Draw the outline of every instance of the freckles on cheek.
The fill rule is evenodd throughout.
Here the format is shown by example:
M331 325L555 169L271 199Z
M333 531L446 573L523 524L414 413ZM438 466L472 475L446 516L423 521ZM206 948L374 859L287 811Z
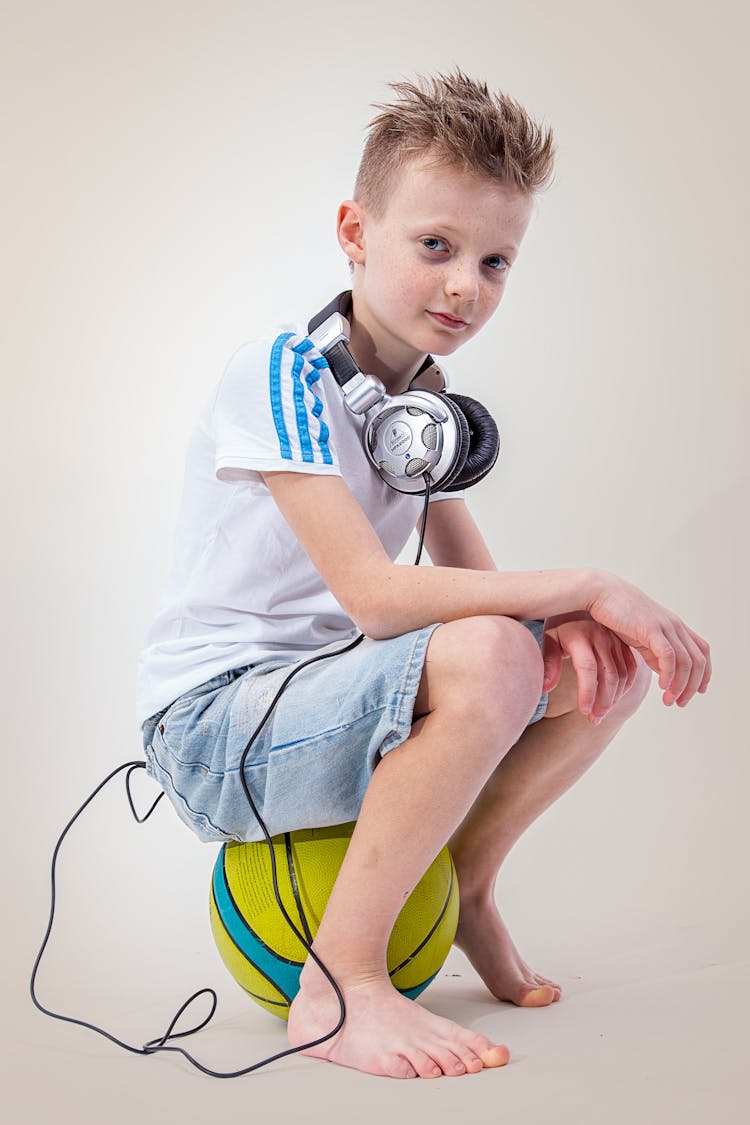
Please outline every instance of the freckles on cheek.
M420 274L416 271L407 271L402 276L400 283L398 286L400 296L405 300L408 298L414 299L415 295L418 295L424 287L423 282L420 285Z

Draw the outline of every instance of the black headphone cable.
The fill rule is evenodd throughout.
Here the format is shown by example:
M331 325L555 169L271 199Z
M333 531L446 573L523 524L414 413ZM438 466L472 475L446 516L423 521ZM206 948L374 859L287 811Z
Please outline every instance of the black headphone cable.
M30 980L30 992L33 1003L41 1012L53 1018L81 1026L100 1034L122 1048L135 1054L150 1055L164 1051L182 1054L199 1071L216 1078L232 1078L242 1076L287 1056L301 1052L324 1042L336 1035L345 1022L346 1012L344 997L339 986L325 965L312 948L312 944L291 919L281 899L278 883L275 853L272 840L252 798L245 775L245 765L249 751L292 677L311 663L350 651L363 641L366 635L361 633L342 649L316 656L297 665L284 680L245 748L240 761L239 775L246 798L268 844L274 893L284 919L331 984L339 1003L340 1013L335 1027L320 1038L282 1051L242 1069L225 1072L216 1071L204 1065L182 1047L168 1045L169 1041L189 1036L203 1029L214 1015L217 1005L217 994L211 987L198 990L185 1001L173 1017L164 1034L139 1046L127 1043L95 1024L50 1010L39 1001L36 994L36 976L52 931L56 902L56 871L58 855L65 837L83 812L99 793L114 777L126 769L125 788L132 815L138 823L145 823L165 793L160 793L144 816L138 816L131 793L130 778L135 770L147 768L142 760L126 762L117 767L100 782L70 819L59 836L52 855L50 874L51 878L50 911L46 931L32 969ZM207 1016L199 1023L183 1032L173 1032L174 1027L192 1002L202 995L211 996L211 1007ZM429 474L424 474L425 488L422 524L414 566L419 566L423 547L432 481Z

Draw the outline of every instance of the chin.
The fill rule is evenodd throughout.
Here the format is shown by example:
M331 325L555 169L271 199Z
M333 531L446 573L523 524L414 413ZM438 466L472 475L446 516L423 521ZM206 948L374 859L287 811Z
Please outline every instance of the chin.
M427 354L445 356L453 354L470 336L463 334L455 334L435 326L431 322L426 323L418 323L410 332L406 326L399 335L402 342L419 354L423 356Z
M460 337L456 336L450 336L446 333L436 333L433 341L425 350L430 354L444 356L451 355L469 338L465 336Z

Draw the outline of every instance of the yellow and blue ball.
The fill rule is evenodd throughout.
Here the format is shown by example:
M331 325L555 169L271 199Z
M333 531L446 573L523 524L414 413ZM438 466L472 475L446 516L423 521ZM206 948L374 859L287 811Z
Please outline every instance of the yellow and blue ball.
M221 848L213 872L210 895L210 923L220 954L230 973L253 1000L280 1018L287 1019L290 1004L299 989L299 978L308 951L286 923L274 895L268 844L264 841L256 843L228 843ZM459 900L456 873L448 848L443 848L410 895L396 920L387 949L387 964L392 983L404 995L414 999L430 984L442 966L454 940L458 919ZM272 838L281 900L298 929L312 942L345 855L355 824L290 832Z

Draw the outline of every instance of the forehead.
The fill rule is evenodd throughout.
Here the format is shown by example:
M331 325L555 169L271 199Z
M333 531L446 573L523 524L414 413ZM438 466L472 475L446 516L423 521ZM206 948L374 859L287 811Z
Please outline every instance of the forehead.
M524 229L531 215L533 204L533 197L512 184L500 182L451 165L437 164L424 156L406 164L394 177L383 220L412 224L441 221L445 225L470 226L499 224Z

